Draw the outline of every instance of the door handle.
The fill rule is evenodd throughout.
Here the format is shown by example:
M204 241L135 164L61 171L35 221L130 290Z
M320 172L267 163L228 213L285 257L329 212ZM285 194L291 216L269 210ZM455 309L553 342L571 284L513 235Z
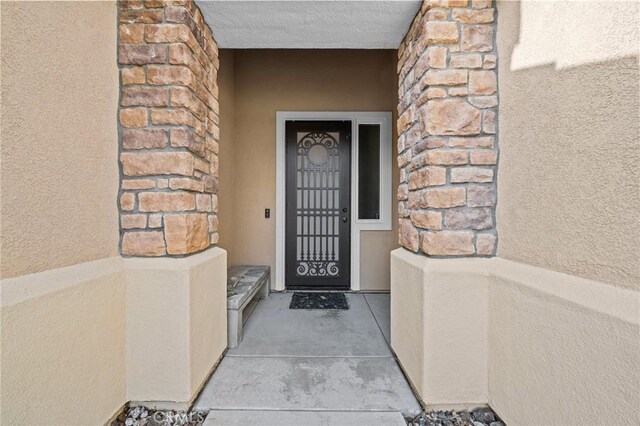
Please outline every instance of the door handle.
M343 217L342 220L343 223L347 223L348 222L348 218L347 217Z

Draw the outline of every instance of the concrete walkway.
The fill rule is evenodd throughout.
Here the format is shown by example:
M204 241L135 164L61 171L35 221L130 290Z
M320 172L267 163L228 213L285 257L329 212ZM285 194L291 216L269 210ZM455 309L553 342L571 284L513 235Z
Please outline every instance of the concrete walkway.
M405 425L402 414L416 413L420 408L388 347L389 325L389 294L347 294L350 309L345 311L289 310L291 293L276 293L258 304L245 327L244 339L238 348L229 350L193 408L210 412L206 420L205 425Z

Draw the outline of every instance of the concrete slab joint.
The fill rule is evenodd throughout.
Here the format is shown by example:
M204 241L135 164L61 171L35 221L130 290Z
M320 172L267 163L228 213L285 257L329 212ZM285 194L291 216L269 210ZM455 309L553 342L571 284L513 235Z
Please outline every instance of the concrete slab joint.
M193 1L177 2L151 1L118 1L118 60L120 71L119 136L121 182L119 194L120 228L120 251L123 256L153 257L186 255L202 251L218 242L217 192L218 188L219 113L217 77L219 65L217 44L199 9Z
M398 198L400 219L399 242L406 249L436 257L495 256L497 238L495 218L497 165L498 161L497 126L498 91L496 66L497 54L495 42L495 9L492 1L458 1L428 0L423 3L398 51L399 102L398 107L398 164L401 170Z

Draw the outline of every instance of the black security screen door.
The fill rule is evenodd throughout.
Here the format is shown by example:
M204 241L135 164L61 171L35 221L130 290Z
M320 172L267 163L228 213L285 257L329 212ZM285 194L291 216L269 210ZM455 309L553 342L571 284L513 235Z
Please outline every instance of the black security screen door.
M286 288L291 289L303 288L308 289L350 289L350 155L351 121L287 121L286 129Z

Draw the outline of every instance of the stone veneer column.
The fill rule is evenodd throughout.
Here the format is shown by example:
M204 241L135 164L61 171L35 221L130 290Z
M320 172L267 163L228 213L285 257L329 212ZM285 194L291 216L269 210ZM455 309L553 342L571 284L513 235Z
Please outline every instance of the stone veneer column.
M201 251L218 242L217 214L219 114L217 76L219 66L217 45L200 11L193 1L138 0L119 2L119 36L118 59L120 67L121 94L119 116L121 128L119 134L121 181L119 196L121 249L122 256L147 256L184 255Z
M497 91L494 9L491 0L430 0L424 2L399 49L398 162L401 169L401 183L398 190L400 225L400 245L414 252L420 251L431 256L491 256L495 254L496 241L495 218L496 189L495 182L498 154L496 137Z

